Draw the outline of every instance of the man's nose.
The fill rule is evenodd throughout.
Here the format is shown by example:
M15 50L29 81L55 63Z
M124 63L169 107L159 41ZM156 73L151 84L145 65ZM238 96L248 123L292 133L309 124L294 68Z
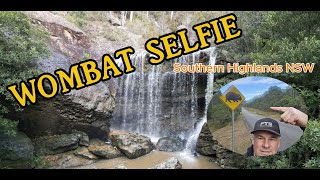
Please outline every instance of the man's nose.
M264 149L265 148L269 148L270 146L269 141L267 140L265 140L263 144Z

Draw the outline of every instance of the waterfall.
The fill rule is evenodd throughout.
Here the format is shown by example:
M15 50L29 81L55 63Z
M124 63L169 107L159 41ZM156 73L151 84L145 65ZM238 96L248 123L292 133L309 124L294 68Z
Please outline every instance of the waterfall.
M196 124L195 129L188 139L186 146L185 151L189 152L193 152L195 151L196 143L202 128L205 123L206 121L207 123L207 109L210 102L212 98L213 94L213 87L214 77L214 73L208 73L207 78L207 84L205 92L206 92L205 97L205 108L204 115L198 123ZM216 64L215 63L216 58L217 54L215 50L213 49L208 49L207 52L210 53L209 63L207 64L212 65Z
M137 52L130 58L137 71L127 74L115 79L117 86L116 104L111 125L111 129L120 129L135 132L146 135L150 137L159 138L167 136L176 136L188 141L191 147L190 139L197 137L205 120L206 108L210 101L212 92L213 73L177 73L173 72L173 63L179 63L182 65L192 65L204 59L203 64L207 64L214 65L216 55L215 48L209 48L171 60L158 65L150 65L147 61L150 55L146 52ZM118 66L124 66L118 62Z

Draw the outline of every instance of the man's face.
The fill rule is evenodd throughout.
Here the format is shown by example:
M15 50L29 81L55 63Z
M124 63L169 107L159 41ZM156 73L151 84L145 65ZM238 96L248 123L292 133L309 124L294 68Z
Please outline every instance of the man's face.
M253 143L254 155L257 156L267 156L276 154L280 146L280 136L277 135L267 131L258 131L254 133L252 143Z

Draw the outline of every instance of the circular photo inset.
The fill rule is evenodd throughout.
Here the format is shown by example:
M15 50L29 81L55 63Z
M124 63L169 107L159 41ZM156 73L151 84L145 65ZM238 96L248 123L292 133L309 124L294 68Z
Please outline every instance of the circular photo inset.
M231 150L234 152L248 156L269 156L285 150L296 143L302 135L307 123L309 117L305 114L307 108L301 96L289 85L276 79L263 76L240 78L231 82L221 88L218 92L214 94L212 99L208 107L207 116L207 122L210 130L214 138L227 149Z

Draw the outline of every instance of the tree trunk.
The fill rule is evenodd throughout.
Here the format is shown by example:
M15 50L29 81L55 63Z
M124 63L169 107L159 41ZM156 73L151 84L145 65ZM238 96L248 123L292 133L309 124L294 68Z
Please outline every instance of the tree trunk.
M133 11L130 11L130 20L132 23L133 15Z
M126 15L127 15L127 11L121 11L122 17L121 24L122 26L125 25Z

